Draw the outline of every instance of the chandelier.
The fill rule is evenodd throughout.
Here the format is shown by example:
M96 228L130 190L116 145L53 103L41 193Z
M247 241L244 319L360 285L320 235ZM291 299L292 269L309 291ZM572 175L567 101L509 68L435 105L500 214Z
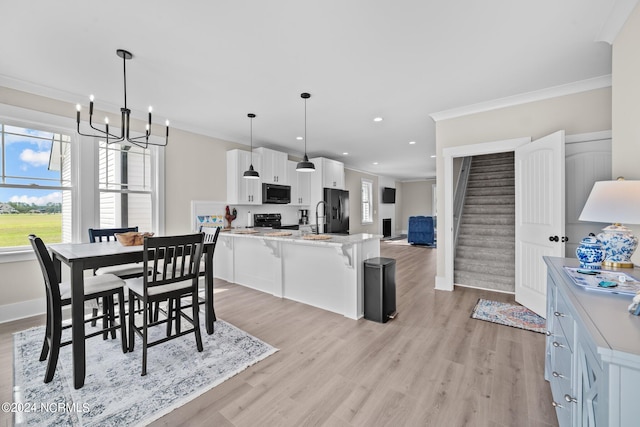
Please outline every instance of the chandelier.
M115 135L109 132L109 121L107 116L105 120L104 130L100 129L94 125L92 120L94 105L94 96L90 95L89 114L89 126L98 134L87 134L80 131L81 112L82 106L77 103L77 134L89 137L105 138L107 144L117 143L125 141L132 144L145 149L150 145L165 146L168 144L169 129L169 121L165 121L166 131L166 135L163 143L154 143L148 139L151 133L152 117L152 107L149 107L148 117L148 121L144 135L133 137L130 134L130 117L131 111L127 106L126 69L126 61L133 58L133 54L123 49L118 49L116 52L118 57L123 58L124 105L121 109L121 130L120 135Z

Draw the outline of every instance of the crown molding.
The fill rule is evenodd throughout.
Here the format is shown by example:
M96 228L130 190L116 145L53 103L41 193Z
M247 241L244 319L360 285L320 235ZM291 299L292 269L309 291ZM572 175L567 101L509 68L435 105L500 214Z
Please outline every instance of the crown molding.
M598 41L603 41L612 45L615 39L626 22L628 18L638 3L638 0L616 0L613 5L609 14L595 40Z
M430 114L429 116L436 122L464 116L518 105L573 94L608 87L612 85L612 75L605 75L597 77L535 91L520 94L447 110Z

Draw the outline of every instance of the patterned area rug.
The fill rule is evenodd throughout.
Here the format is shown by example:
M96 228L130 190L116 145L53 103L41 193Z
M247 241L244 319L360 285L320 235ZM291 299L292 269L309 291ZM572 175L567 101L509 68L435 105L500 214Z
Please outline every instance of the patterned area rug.
M483 299L479 299L473 310L471 317L477 319L531 331L541 333L545 333L546 329L546 323L545 319L523 306Z
M277 351L278 350L228 323L217 319L213 335L202 333L204 352L197 352L194 334L189 334L148 349L147 376L141 377L141 342L138 336L133 353L122 354L119 337L103 341L99 336L88 340L86 348L87 371L84 387L78 390L73 388L71 346L66 346L61 349L58 365L53 381L47 384L43 382L46 363L38 361L44 334L44 326L14 333L14 401L23 404L25 411L16 415L16 425L45 426L106 426L145 425L191 400ZM151 329L156 334L164 334L163 326Z

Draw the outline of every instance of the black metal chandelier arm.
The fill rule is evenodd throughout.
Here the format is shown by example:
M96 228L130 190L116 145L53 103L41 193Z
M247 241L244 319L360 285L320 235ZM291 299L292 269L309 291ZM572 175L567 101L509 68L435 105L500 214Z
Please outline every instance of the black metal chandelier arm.
M100 134L92 134L82 133L80 130L80 125L78 122L77 127L77 133L82 136L88 137L99 138L106 138L108 134L109 136L110 137L115 138L117 139L122 137L108 133L104 131L91 126L96 131L100 132Z

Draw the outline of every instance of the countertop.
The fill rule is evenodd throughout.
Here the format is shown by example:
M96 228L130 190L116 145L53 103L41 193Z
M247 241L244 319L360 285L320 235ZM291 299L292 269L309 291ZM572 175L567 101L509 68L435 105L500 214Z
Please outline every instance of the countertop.
M266 229L257 228L251 229L241 228L230 230L222 230L218 238L246 238L279 241L290 243L304 244L308 244L320 246L339 246L356 244L371 240L378 240L383 237L380 235L363 233L347 235L331 234L320 234L320 236L329 236L330 238L326 240L307 240L302 237L306 235L316 235L312 233L304 233L298 230ZM278 236L268 235L280 232L291 232L290 236Z

